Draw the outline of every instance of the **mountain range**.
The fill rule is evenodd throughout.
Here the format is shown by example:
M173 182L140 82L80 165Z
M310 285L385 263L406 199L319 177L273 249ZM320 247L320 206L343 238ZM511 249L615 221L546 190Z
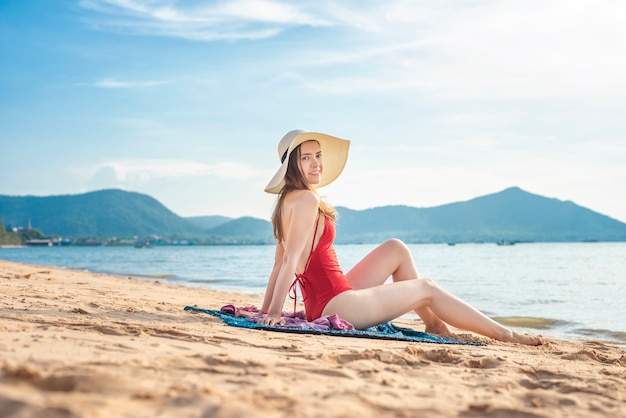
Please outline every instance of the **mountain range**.
M378 243L393 236L410 243L522 241L626 241L626 224L571 202L545 197L527 192L516 186L499 192L464 201L427 208L403 206L384 206L359 211L338 206L337 243ZM14 228L24 228L30 225L48 236L72 237L123 238L158 236L173 239L186 239L208 244L258 244L273 243L271 224L266 220L248 217L232 218L222 216L180 217L149 195L119 190L102 190L82 194L38 197L34 196L12 196L0 195L0 216L8 231Z

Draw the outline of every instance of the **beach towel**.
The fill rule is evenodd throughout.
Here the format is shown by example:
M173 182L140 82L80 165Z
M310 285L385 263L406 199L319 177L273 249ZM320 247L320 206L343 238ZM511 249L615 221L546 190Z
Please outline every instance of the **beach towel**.
M236 316L237 310L242 309L254 312L259 310L253 307L237 308L232 305L226 305L220 310L212 310L189 306L184 307L185 311L199 312L215 316L228 325L238 327L280 332L350 337L416 342L483 346L485 343L473 341L461 341L449 338L441 337L407 328L397 326L390 322L385 323L362 330L357 330L348 322L334 315L317 319L311 322L305 321L303 311L292 313L283 312L283 316L286 321L286 325L275 325L271 326L258 323L252 318Z

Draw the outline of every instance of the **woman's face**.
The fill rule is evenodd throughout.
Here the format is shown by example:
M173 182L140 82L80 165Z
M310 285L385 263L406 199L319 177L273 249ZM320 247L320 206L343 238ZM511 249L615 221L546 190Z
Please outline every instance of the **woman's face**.
M312 140L304 142L300 146L300 169L306 181L312 185L318 184L321 180L322 172L323 171L322 154L319 142Z

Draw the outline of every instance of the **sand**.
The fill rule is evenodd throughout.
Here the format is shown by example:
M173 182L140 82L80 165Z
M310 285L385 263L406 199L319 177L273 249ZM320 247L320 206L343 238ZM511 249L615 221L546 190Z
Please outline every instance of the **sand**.
M262 295L229 293L169 285L159 281L116 277L71 270L36 266L0 261L0 417L361 417L626 417L626 350L600 341L577 342L548 339L538 348L483 339L488 346L459 346L281 333L229 327L213 316L183 311L187 304L215 310L226 304L260 306ZM420 320L402 319L395 323L423 331ZM473 338L468 333L457 333L457 338Z

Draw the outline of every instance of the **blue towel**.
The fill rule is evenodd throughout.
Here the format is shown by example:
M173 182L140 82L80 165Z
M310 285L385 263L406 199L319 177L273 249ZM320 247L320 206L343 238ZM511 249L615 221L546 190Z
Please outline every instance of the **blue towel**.
M237 317L231 314L222 312L218 310L211 310L188 306L183 310L205 313L219 318L228 325L232 326L255 329L293 333L316 334L321 334L335 336L354 337L391 340L415 342L420 342L452 344L482 346L486 344L481 342L467 341L461 341L442 337L438 337L427 333L396 326L389 322L385 323L363 330L322 330L310 327L288 327L276 325L272 326L260 324L250 321L244 317Z

